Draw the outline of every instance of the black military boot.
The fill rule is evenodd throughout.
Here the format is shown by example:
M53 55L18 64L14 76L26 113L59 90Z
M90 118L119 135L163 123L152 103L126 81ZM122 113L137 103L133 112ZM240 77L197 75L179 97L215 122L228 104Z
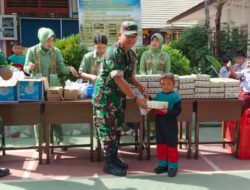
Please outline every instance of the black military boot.
M111 174L117 176L126 176L127 174L127 170L121 168L116 165L111 158L112 157L106 157L105 160L105 162L103 170L106 173Z
M126 170L128 170L128 164L125 163L120 160L118 156L118 155L117 151L116 153L113 153L111 157L113 162L114 164L115 162L115 166L116 165L120 168Z

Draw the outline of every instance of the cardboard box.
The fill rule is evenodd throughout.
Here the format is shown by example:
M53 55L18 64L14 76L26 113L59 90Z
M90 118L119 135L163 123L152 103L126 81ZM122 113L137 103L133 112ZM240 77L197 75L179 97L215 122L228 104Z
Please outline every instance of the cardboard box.
M17 102L17 81L1 81L0 84L0 102Z
M50 101L61 101L63 98L63 87L59 86L55 87L49 87L47 91L47 100Z
M71 88L65 87L64 90L64 99L67 100L77 100L79 96L79 89L77 88Z
M23 79L18 81L18 100L21 101L43 101L44 99L44 94L45 96L44 89L44 80L42 79Z

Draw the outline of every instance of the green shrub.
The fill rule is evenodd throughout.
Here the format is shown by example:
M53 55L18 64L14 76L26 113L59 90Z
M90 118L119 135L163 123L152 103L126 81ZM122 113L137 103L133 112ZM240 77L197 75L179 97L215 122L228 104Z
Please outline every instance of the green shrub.
M175 74L182 75L184 75L191 74L190 61L183 55L181 51L173 48L169 45L165 44L166 45L163 45L162 49L168 53L170 57L171 63L171 72Z
M143 52L150 49L148 48L151 46L142 46L136 49L136 73L138 73L139 74L140 60Z
M204 26L197 25L192 28L186 30L178 40L174 41L171 45L171 47L179 50L189 59L191 63L190 64L192 72L193 73L207 73L207 69L209 68L210 64L206 59L206 55L210 55L209 51L207 47L207 36L206 31Z
M61 39L57 39L55 43L55 46L60 49L64 59L66 65L72 66L77 70L78 70L82 59L85 53L87 53L87 50L85 46L81 44L80 35L78 34L76 35L72 35L66 38ZM59 75L60 79L63 81L69 79L74 81L76 79L70 74L68 75Z
M192 73L203 73L208 74L212 76L217 76L216 72L210 67L212 66L218 71L219 66L220 68L219 61L225 54L232 58L234 57L234 53L238 50L243 50L246 54L247 48L247 32L242 32L239 28L234 26L233 24L223 23L221 29L221 56L212 58L214 50L214 42L212 38L211 50L208 49L207 43L208 43L206 30L203 25L197 25L184 31L179 39L175 40L171 45L172 47L181 51L191 62L190 66L191 66Z

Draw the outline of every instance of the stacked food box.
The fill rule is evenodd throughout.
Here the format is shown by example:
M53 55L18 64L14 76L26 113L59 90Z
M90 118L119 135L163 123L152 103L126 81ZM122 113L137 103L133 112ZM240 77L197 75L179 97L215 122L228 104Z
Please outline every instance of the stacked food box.
M240 82L241 81L233 79L227 78L211 78L210 89L210 98L238 98L239 96L240 90L241 92Z
M182 98L194 98L195 90L195 77L191 75L182 75L184 76L179 76L179 86L178 91Z
M189 75L185 75L183 76L175 75L175 91L179 92L179 93L183 99L190 98L238 98L241 89L240 86L240 81L238 80L227 78L210 78L210 76L205 74L193 74ZM161 91L160 81L161 75L137 75L136 77L140 82L143 86L147 88L148 95L154 97L157 93ZM131 86L134 88L136 87Z
M241 90L240 83L240 81L238 80L236 80L228 78L225 83L225 98L238 98Z
M224 79L222 78L211 78L210 81L210 98L224 98L225 96L225 88Z
M155 97L155 96L157 93L162 91L161 84L160 86L160 81L161 75L152 75L147 78L148 79L147 82L147 89L148 87L147 91L148 95L152 96L150 97Z
M209 98L210 88L210 76L205 74L195 74L197 75L192 74L192 75L195 79L195 90L194 94L195 93L194 97L197 98Z

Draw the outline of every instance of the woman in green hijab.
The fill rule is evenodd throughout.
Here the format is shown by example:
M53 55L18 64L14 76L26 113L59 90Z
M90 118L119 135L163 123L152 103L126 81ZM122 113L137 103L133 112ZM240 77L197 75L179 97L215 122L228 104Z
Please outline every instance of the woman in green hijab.
M140 68L139 73L142 74L146 75L157 74L162 74L169 73L171 68L170 57L166 52L161 49L161 47L164 42L164 40L161 34L159 33L154 33L156 34L152 35L151 40L150 49L144 52L141 57L140 62Z
M73 76L78 77L78 73L73 66L65 66L63 57L59 49L53 46L55 41L55 33L49 28L42 27L38 31L38 38L40 43L28 49L25 60L24 71L32 76L41 75L39 76L47 77L49 81L49 86L56 86L60 85L58 77L58 73L67 74L71 72ZM63 136L62 129L60 125L53 125L53 127L55 138L58 144L62 144L63 140ZM38 144L38 129L36 125L35 130L36 141Z

